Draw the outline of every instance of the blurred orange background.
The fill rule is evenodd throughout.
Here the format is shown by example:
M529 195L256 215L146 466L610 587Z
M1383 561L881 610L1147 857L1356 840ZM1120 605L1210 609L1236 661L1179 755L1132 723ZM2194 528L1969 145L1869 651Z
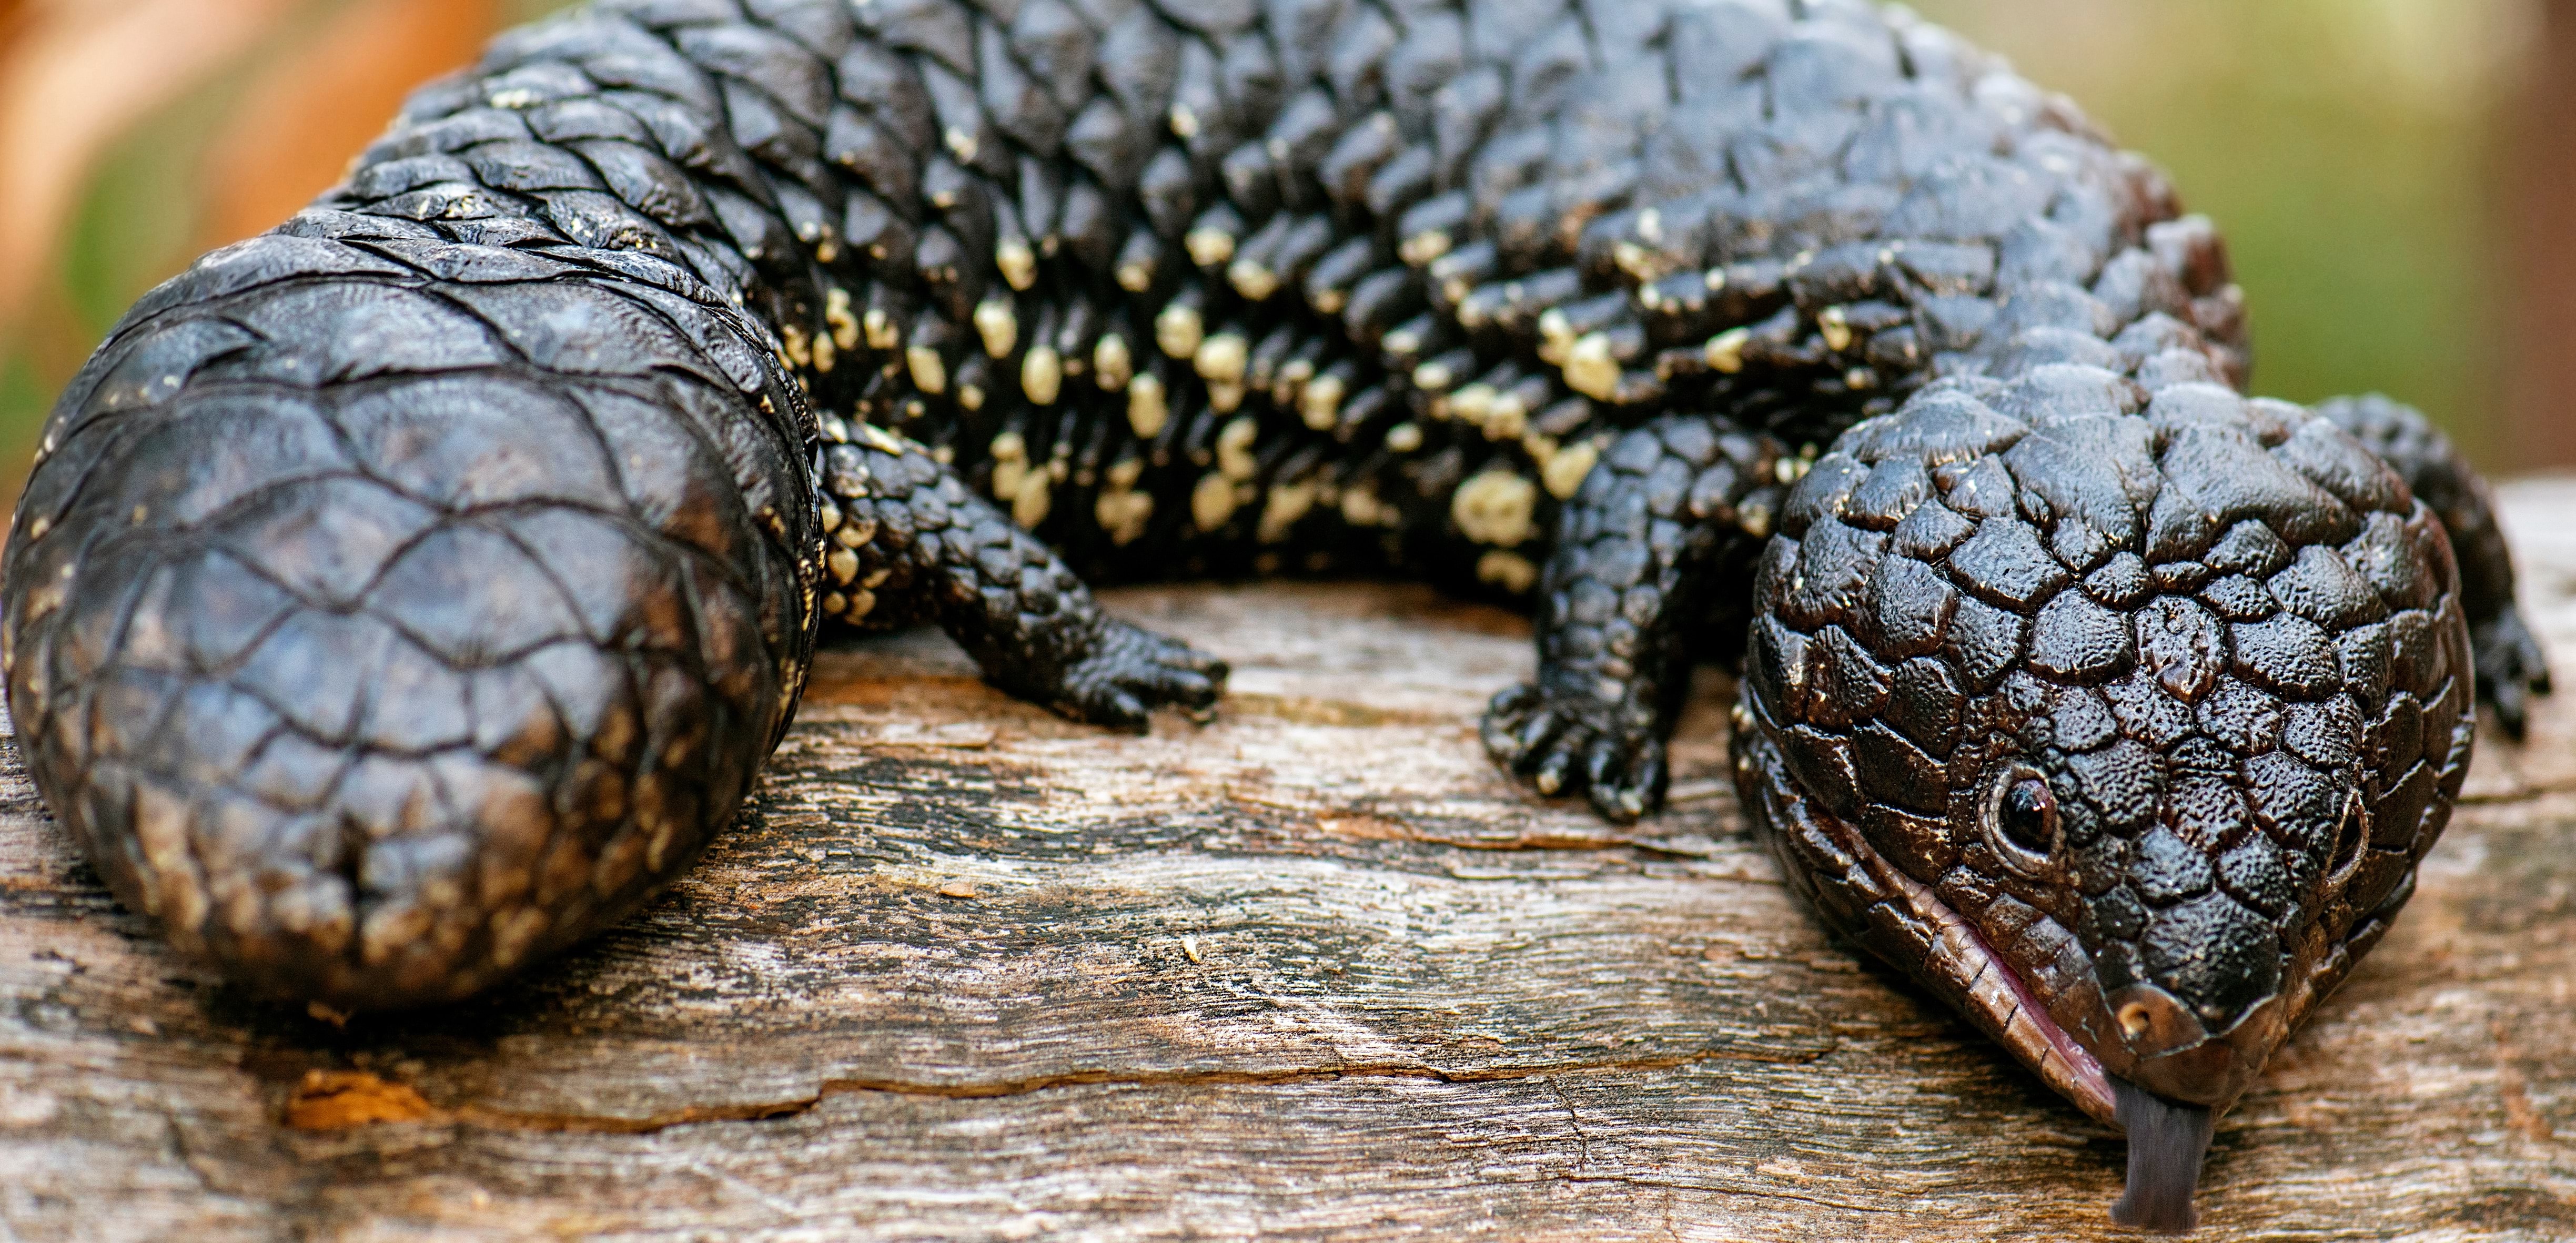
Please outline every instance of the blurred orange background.
M2227 231L2255 312L2258 389L2297 400L2376 389L2426 407L2484 462L2513 472L2576 464L2576 421L2562 416L2576 387L2576 0L1921 0L1916 8L1998 50L2172 169L2189 205L2215 215ZM335 180L416 83L467 63L492 31L563 6L564 0L0 0L0 499L13 495L38 425L57 391L128 303L206 249L270 227Z

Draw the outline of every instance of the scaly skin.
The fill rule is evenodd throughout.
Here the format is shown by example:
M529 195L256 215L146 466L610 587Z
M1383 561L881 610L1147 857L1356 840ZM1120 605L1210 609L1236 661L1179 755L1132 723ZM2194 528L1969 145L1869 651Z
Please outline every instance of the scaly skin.
M502 38L475 70L424 90L339 189L274 234L215 254L130 313L58 406L5 555L7 693L38 785L124 899L253 988L345 1006L412 1006L467 994L620 917L677 873L729 817L790 716L818 633L935 620L1001 685L1080 719L1136 727L1155 706L1212 707L1223 665L1103 615L1082 583L1186 574L1406 572L1535 609L1539 679L1496 698L1483 737L1513 772L1627 820L1660 802L1675 695L1691 663L1747 654L1736 769L1747 810L1823 917L1939 989L2078 1105L2196 1161L2207 1122L2388 925L2459 789L2477 684L2511 729L2546 679L2482 485L2417 415L2375 400L2308 410L2247 399L2243 310L2214 231L2067 105L1935 28L1849 0L611 0ZM2188 1176L2154 1173L2124 1215L2165 1227L2188 1219Z

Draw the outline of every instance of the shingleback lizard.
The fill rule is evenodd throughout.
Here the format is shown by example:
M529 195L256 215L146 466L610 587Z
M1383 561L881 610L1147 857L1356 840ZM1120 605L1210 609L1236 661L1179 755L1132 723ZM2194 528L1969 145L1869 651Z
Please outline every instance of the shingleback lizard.
M125 902L249 987L348 1008L420 1005L468 994L623 917L686 866L733 813L793 713L819 637L936 621L1003 687L1080 720L1136 728L1153 708L1213 709L1224 665L1101 612L1085 584L1178 576L1408 574L1525 605L1539 626L1538 679L1494 699L1482 738L1514 775L1624 821L1659 804L1676 693L1697 661L1742 661L1734 776L1751 821L1825 922L1923 981L2079 1108L2131 1135L2127 1223L2184 1229L2212 1120L2390 924L2461 788L2482 696L2511 732L2546 681L2483 485L2418 414L2378 398L2303 407L2247 397L2246 317L2217 232L2068 104L1932 25L1858 0L607 0L503 36L474 69L423 89L338 188L275 232L214 253L133 309L60 401L9 535L5 569L7 700L40 791Z

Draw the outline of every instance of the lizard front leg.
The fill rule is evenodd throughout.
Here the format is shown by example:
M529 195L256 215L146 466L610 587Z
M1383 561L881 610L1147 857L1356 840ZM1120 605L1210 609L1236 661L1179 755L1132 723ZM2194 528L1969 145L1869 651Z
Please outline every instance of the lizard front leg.
M1624 434L1561 513L1553 551L1543 573L1538 623L1540 652L1538 679L1497 695L1484 718L1480 736L1495 759L1548 795L1584 790L1597 811L1616 822L1632 821L1660 804L1668 777L1664 746L1693 661L1679 640L1700 632L1692 623L1731 586L1740 593L1748 583L1752 552L1769 533L1781 496L1786 454L1777 440L1735 431L1711 416L1674 416Z
M825 560L830 584L824 610L844 622L878 629L925 620L935 621L970 654L993 685L1079 721L1142 730L1152 708L1175 705L1200 716L1213 709L1229 670L1223 661L1107 615L1088 588L1052 550L970 489L921 445L863 426L858 443L827 446L821 476L836 511L823 515L833 545Z

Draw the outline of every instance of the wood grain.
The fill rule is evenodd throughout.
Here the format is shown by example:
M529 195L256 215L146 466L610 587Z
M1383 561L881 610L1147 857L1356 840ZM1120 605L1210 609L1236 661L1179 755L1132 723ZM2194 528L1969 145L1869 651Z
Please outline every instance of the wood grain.
M1522 797L1487 768L1471 729L1482 699L1530 666L1522 622L1399 586L1279 585L1122 592L1113 607L1213 647L1240 670L1220 723L1122 738L1064 724L985 688L944 640L911 635L831 653L753 811L668 897L614 933L492 996L431 1013L331 1021L252 1002L171 957L71 853L14 762L0 766L0 1237L43 1239L519 1238L2057 1239L2105 1234L2123 1147L1925 998L1831 942L1791 902L1721 785L1724 680L1708 678L1681 735L1678 807L1629 831ZM2221 1126L2203 1198L2209 1239L2569 1239L2576 1220L2576 713L2549 704L2528 747L2489 740L2464 807L2399 928ZM2576 654L2576 483L2508 489L2540 626L2561 655Z

